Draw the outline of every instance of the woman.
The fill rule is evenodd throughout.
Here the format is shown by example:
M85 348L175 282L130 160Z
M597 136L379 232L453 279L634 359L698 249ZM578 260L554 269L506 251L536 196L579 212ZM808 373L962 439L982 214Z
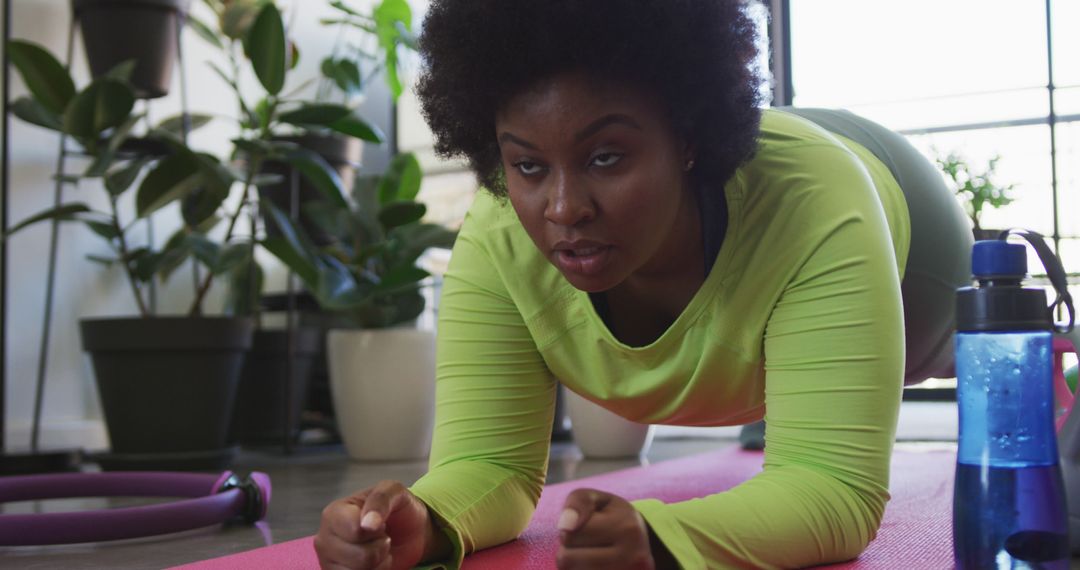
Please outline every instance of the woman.
M436 430L429 473L409 488L389 480L327 506L315 544L321 563L327 568L405 568L421 562L459 563L463 554L513 539L526 527L544 483L557 379L601 406L637 422L688 425L732 425L768 418L765 470L731 491L678 504L634 501L590 489L573 492L560 519L560 568L650 568L797 567L857 557L876 533L888 495L888 467L902 384L948 368L952 294L966 279L966 254L971 240L961 212L932 167L898 136L845 112L759 110L754 29L739 0L435 0L419 45L428 65L418 91L441 154L467 158L484 186L457 239L440 306Z

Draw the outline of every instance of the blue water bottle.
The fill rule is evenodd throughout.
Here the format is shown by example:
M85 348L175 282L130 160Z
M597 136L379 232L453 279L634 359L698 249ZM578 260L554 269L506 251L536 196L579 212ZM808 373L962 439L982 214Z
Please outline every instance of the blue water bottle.
M1054 425L1054 399L1052 385L1052 339L1054 326L1044 290L1021 285L1027 273L1026 246L1002 241L980 241L974 245L972 267L977 286L959 289L957 302L956 366L959 413L959 440L954 492L953 531L955 561L959 569L1068 569L1069 563L1067 508ZM1053 256L1041 240L1036 249Z

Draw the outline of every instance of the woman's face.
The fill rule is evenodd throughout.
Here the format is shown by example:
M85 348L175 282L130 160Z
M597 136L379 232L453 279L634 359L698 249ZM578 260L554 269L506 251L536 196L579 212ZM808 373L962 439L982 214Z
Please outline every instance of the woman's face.
M618 84L594 81L581 74L562 74L512 98L496 115L496 133L505 170L510 200L524 228L540 250L574 287L589 292L607 291L630 279L658 276L681 270L692 256L686 252L700 252L698 214L687 181L687 164L692 157L685 143L678 139L659 103L643 91ZM699 253L694 263L701 264Z

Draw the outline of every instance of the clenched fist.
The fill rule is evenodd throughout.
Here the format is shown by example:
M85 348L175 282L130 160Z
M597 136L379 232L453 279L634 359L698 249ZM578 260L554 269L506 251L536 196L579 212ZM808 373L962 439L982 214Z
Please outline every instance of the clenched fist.
M613 494L591 489L577 489L568 496L558 523L560 534L560 546L556 561L559 570L592 569L648 570L667 567L672 561L668 552L655 538L650 540L651 534L647 523L628 501ZM654 549L660 550L654 558Z
M320 565L324 569L345 570L391 570L411 568L422 561L449 555L449 541L434 527L427 507L398 481L382 481L375 486L329 504L323 511L319 530L314 541Z

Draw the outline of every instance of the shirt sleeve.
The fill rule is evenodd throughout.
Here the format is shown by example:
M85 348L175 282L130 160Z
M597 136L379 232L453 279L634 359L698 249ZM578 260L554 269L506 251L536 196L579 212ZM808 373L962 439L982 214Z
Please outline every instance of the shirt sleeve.
M426 504L454 545L455 552L451 567L460 566L464 554L514 539L526 528L541 494L546 474L556 386L513 300L509 296L497 268L470 227L469 219L458 238L445 279L440 303L437 348L436 417L429 471L410 490Z
M764 471L730 491L672 505L649 499L634 504L683 568L793 568L846 560L858 556L875 536L888 498L888 469L900 400L904 362L903 319L899 271L885 217L870 180L855 158L835 150L805 150L797 182L783 189L788 194L783 211L776 212L780 244L804 249L767 322L764 339L767 426Z

